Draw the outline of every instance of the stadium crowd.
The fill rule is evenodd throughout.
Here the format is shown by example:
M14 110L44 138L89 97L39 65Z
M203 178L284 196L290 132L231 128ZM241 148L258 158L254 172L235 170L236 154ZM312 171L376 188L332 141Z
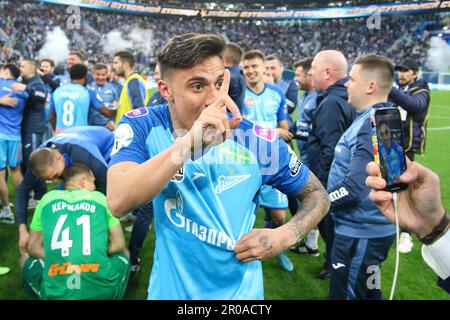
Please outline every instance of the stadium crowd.
M350 61L363 53L371 53L387 55L394 61L398 61L401 57L409 56L426 68L427 42L429 36L420 23L426 21L436 27L441 23L439 15L393 15L381 17L380 30L367 28L365 18L302 21L301 23L292 21L285 22L240 20L225 20L194 18L145 16L109 13L82 9L81 14L81 28L77 30L68 30L66 24L68 14L65 6L30 2L17 3L13 1L3 1L0 5L2 9L0 13L0 27L7 36L6 45L1 52L0 60L7 60L17 54L23 56L36 58L45 41L45 31L50 31L58 25L65 31L71 43L71 47L79 48L88 56L91 62L107 61L111 57L104 52L104 47L99 45L108 33L114 30L119 30L125 35L129 34L131 29L138 27L146 31L151 45L147 50L132 49L138 63L137 70L148 75L152 72L148 65L154 65L156 61L156 54L171 35L186 32L202 32L206 30L223 35L229 41L238 43L246 50L263 48L264 54L275 53L283 57L287 66L291 67L300 57L313 55L321 50L329 48L341 48ZM26 21L20 18L22 11L28 15Z
M414 34L419 19L408 17L390 18L383 32L367 29L364 19L340 20L293 25L240 23L229 25L223 21L174 19L148 18L82 11L87 24L70 38L73 51L68 54L60 76L55 76L55 65L51 57L36 60L47 26L63 25L64 7L54 6L51 15L47 5L21 4L30 17L25 24L9 13L19 9L13 2L2 2L2 29L8 38L2 49L0 72L0 174L1 222L11 224L17 220L24 287L29 297L48 299L123 299L129 276L140 272L140 251L153 219L156 233L155 256L149 284L149 299L264 299L261 260L276 257L282 269L289 272L296 268L284 252L317 256L319 232L325 242L325 262L318 278L330 280L329 299L383 299L379 285L368 286L374 266L377 271L386 259L396 233L390 200L382 190L387 182L378 177L379 167L369 163L374 159L370 118L371 111L383 108L401 110L404 141L393 135L387 125L377 127L378 140L387 142L379 149L384 162L404 163L425 152L426 130L431 94L426 82L417 77L425 45L392 45L406 33ZM439 277L439 285L449 292L450 275L448 252L450 217L441 204L437 175L412 161L405 175L394 178L410 185L399 196L404 216L415 216L401 221L402 233L401 253L411 252L411 231L424 243L423 257ZM86 40L86 35L105 34L114 29L125 29L134 24L154 32L152 52L119 50L107 56L97 45L99 39ZM152 96L139 72L155 63L154 79L159 88ZM118 217L135 219L127 247ZM16 191L15 216L10 206L6 178L11 173ZM265 229L253 229L258 205L265 209ZM418 195L426 190L432 200L422 205ZM285 77L284 69L293 65L296 78ZM46 192L48 182L62 182L54 191ZM275 169L266 164L273 154L277 154ZM231 163L216 165L215 160L230 157ZM268 147L255 151L253 146L267 143ZM27 207L35 211L29 224ZM300 160L293 150L294 142L299 147ZM406 211L406 196L414 203ZM394 87L394 69L400 74ZM0 275L9 271L0 267ZM185 132L174 136L179 128Z

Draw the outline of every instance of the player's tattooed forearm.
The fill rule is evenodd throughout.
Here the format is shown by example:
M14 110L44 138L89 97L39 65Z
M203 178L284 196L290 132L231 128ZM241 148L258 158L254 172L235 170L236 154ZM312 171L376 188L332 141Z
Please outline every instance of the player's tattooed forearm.
M330 204L328 195L318 179L312 174L310 180L306 186L299 192L298 197L301 201L301 206L299 210L291 220L291 223L289 229L294 236L297 242L301 240L306 234L308 232L317 226L320 221L321 221L328 211Z

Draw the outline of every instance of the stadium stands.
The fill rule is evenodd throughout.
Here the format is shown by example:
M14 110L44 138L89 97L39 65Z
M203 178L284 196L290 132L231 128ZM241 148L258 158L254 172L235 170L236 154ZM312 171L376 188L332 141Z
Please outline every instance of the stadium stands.
M145 74L149 74L155 62L157 52L171 35L186 32L201 32L210 31L222 34L230 41L237 42L246 49L265 48L266 54L276 53L283 57L287 66L292 67L293 63L300 58L314 54L323 49L332 48L342 50L351 62L356 56L366 53L375 53L385 55L396 61L401 57L409 56L425 65L430 34L427 30L443 26L440 14L416 15L390 15L381 17L381 30L366 28L365 18L288 21L229 20L195 18L147 16L109 13L85 9L81 11L81 29L68 30L66 24L68 14L65 6L31 2L18 4L14 1L3 1L0 5L0 39L2 39L2 49L0 53L0 61L17 60L16 56L36 57L45 42L46 33L58 25L64 30L70 41L70 50L80 49L86 53L91 63L111 60L101 44L112 30L118 30L127 35L134 28L138 27L146 31L151 46L145 50L132 48L138 63L138 70ZM21 17L24 12L27 16L26 21Z

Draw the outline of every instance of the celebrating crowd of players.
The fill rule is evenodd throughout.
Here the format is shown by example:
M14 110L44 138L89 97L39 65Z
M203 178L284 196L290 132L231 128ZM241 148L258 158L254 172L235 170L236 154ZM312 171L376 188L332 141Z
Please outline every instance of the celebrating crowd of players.
M245 52L235 43L227 43L218 35L185 34L171 39L159 53L157 71L158 92L151 97L141 76L134 72L134 56L128 51L117 52L111 65L97 64L90 73L80 52L72 52L68 58L66 75L58 78L52 74L54 65L51 59L41 60L23 59L18 66L11 64L1 65L0 118L0 194L3 206L0 222L14 223L6 181L8 171L16 189L16 216L19 227L19 245L24 286L29 296L47 299L123 299L130 273L139 271L139 253L154 216L156 241L149 291L149 299L260 299L264 297L260 260L276 256L285 271L292 271L294 266L284 251L317 256L319 231L326 244L324 267L318 277L330 280L329 298L334 299L382 299L380 286L368 287L368 280L386 258L394 239L395 227L368 196L366 165L373 159L369 114L373 108L398 106L404 113L406 151L412 160L414 153L423 153L430 96L427 84L418 79L418 66L408 59L397 65L399 73L398 88L392 88L395 66L386 58L376 55L360 56L355 61L350 72L346 57L337 50L325 50L296 62L294 79L284 72L283 59L276 55L265 56L259 49ZM131 213L136 217L127 250L118 218ZM265 208L265 229L253 229L258 205ZM411 252L411 237L405 232L402 251ZM29 227L26 210L37 202L37 206ZM47 194L46 181L63 183ZM301 163L293 150L293 142L299 147ZM207 134L212 127L219 133ZM172 133L185 130L183 135Z

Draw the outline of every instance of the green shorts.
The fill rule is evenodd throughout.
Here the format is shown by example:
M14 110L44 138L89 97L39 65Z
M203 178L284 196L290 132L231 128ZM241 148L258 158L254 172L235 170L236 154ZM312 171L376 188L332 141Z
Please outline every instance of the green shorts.
M117 289L117 294L114 299L117 300L122 300L125 294L127 287L129 279L131 267L130 261L128 257L124 253L115 254L110 256L110 260L113 266L121 276L118 284L117 285L118 291Z
M23 286L25 290L28 299L34 300L42 298L43 277L44 265L44 261L30 256L25 262L22 269ZM110 261L112 265L120 275L116 284L114 284L115 291L114 300L120 300L124 297L127 287L130 275L131 265L128 256L122 253L111 255L110 257Z
M44 264L43 260L32 257L29 257L25 262L22 269L22 283L28 299L32 300L36 300L41 299L41 293L43 276Z

